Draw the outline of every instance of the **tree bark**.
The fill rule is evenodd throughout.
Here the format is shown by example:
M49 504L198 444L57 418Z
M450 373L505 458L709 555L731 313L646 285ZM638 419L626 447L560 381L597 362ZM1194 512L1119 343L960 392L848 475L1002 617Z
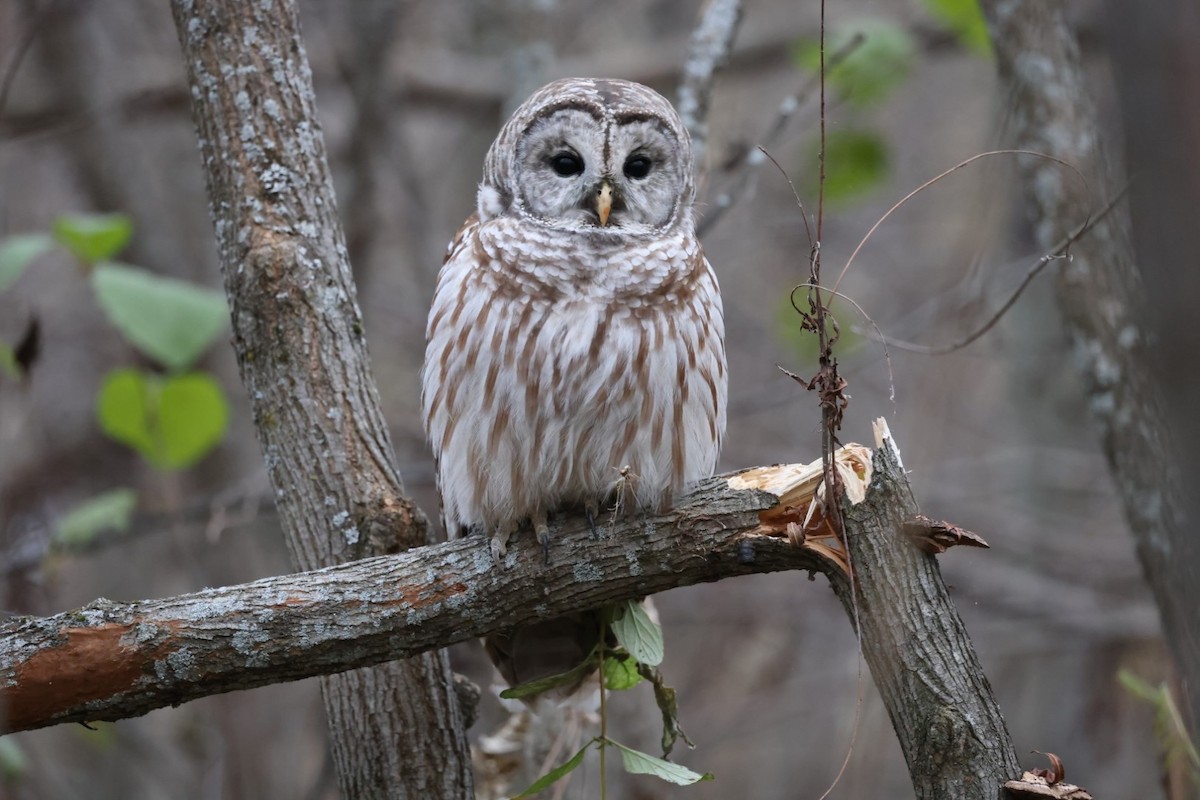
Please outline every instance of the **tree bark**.
M9 708L8 731L72 721L119 719L210 694L323 674L420 653L523 623L550 618L695 583L787 569L826 573L861 636L863 651L895 727L920 800L994 800L1003 782L1020 775L1013 747L991 691L933 557L918 550L900 531L917 510L907 479L890 441L875 454L873 478L863 449L842 473L862 501L843 513L857 587L854 601L844 553L821 535L828 524L818 509L800 538L797 533L822 474L822 462L751 469L707 480L661 516L609 520L601 540L593 540L582 516L552 521L552 563L546 565L531 532L516 539L502 565L493 564L486 538L471 538L292 576L284 576L157 601L128 604L99 601L80 611L0 625L0 705Z
M15 620L0 626L0 706L8 711L0 731L22 730L71 721L116 720L216 693L325 674L415 655L536 619L547 619L680 586L737 575L795 569L822 571L831 568L815 548L790 545L780 525L764 525L759 515L779 506L779 496L764 491L732 488L728 478L707 480L663 516L629 516L602 526L604 537L594 541L583 518L552 522L552 563L546 564L532 534L517 537L502 565L494 564L486 537L464 539L307 572L165 599L126 604L100 600L84 608L50 617Z
M1146 5L1107 0L1110 57L1120 100L1127 168L1133 179L1129 196L1133 244L1158 329L1154 348L1155 386L1166 405L1173 459L1181 475L1200 475L1200 373L1193 367L1200 328L1197 301L1200 296L1200 230L1195 218L1200 207L1200 157L1196 154L1200 135L1200 56L1195 45L1200 39L1200 7L1192 0L1160 0ZM1168 629L1181 664L1192 731L1200 729L1200 580L1200 541L1193 524L1186 536L1180 523L1168 532L1169 563L1162 564L1160 600L1172 603L1174 624ZM1200 520L1200 493L1190 491L1181 498L1186 507L1179 509L1187 520ZM1193 787L1193 797L1200 797L1200 787Z
M917 515L918 507L890 439L876 451L874 477L866 502L843 509L853 581L843 572L828 573L834 589L861 636L862 651L885 704L907 762L918 800L996 800L1001 784L1022 774L1010 735L962 621L950 598L935 557L910 545L901 534L903 524Z
M315 108L312 81L293 0L242 3L231 0L174 0L173 11L188 74L221 265L232 310L234 344L285 534L297 567L308 570L427 543L428 526L421 512L405 496L369 367L359 311ZM394 662L363 672L326 678L322 685L340 786L345 798L466 797L472 793L469 752L445 653L430 652L408 661Z
M1159 608L1167 640L1183 676L1194 717L1200 710L1200 616L1196 614L1200 540L1185 524L1179 474L1170 457L1174 444L1162 408L1162 392L1154 374L1155 336L1129 238L1127 214L1120 208L1100 221L1085 238L1074 245L1058 273L1057 295L1077 364L1083 375L1089 406L1137 548L1139 559ZM1099 123L1080 64L1079 47L1064 18L1063 4L1052 0L982 0L996 54L1003 96L1011 100L1012 146L1041 152L1072 164L1087 176L1089 187L1057 165L1041 160L1021 159L1039 244L1047 248L1078 226L1117 192L1107 179ZM1190 269L1194 271L1195 254L1190 252Z

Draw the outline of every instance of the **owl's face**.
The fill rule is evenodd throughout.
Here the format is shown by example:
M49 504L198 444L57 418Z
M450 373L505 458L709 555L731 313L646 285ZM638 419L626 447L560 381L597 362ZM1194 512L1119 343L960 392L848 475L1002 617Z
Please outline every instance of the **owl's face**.
M480 194L480 214L483 219L507 213L525 216L556 228L601 232L626 233L660 231L690 213L693 192L690 141L679 117L666 99L644 86L623 81L571 79L548 84L522 105L502 130L490 153Z

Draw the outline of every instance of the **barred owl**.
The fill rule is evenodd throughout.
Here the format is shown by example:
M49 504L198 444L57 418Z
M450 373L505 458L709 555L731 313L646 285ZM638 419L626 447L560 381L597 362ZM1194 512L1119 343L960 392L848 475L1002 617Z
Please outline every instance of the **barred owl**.
M422 383L423 421L435 455L445 523L451 538L471 532L489 535L498 560L518 525L528 519L549 556L548 513L570 507L584 510L593 524L600 504L662 509L685 485L713 474L725 426L727 381L722 307L717 281L693 229L694 180L690 136L666 98L643 85L619 80L570 79L553 82L534 93L503 126L486 157L476 210L455 236L440 273L428 323ZM527 671L508 680L536 678Z

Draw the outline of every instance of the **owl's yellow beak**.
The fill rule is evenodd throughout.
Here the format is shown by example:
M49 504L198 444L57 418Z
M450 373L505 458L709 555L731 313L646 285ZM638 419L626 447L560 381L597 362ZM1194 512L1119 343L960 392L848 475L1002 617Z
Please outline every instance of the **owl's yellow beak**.
M601 184L596 197L596 211L601 226L606 226L612 209L613 201L613 187L606 178Z

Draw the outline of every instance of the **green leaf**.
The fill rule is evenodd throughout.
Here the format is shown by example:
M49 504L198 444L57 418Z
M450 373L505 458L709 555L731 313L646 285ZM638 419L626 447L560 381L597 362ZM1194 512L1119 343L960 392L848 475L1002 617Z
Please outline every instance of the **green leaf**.
M21 234L8 237L0 241L0 291L4 290L17 280L33 260L53 246L53 241L49 235L42 233Z
M203 352L228 321L228 311L223 294L179 280L154 275L144 270L114 263L104 263L93 270L92 279L97 298L107 317L128 340L143 353L173 370L187 369Z
M661 627L650 618L643 605L636 601L626 601L617 605L618 612L611 624L611 628L621 646L625 648L637 661L655 667L662 662L664 655L664 645Z
M825 199L833 203L845 202L880 186L891 171L886 143L875 132L847 129L829 132L826 140L825 163L826 170ZM813 169L812 190L816 194L816 180L817 170ZM819 143L814 139L813 158L815 162Z
M523 798L530 797L542 791L578 767L581 762L587 750L598 742L594 739L585 744L581 749L566 762L542 776L518 795L513 796L512 800L519 800Z
M545 692L561 686L579 682L584 677L595 667L594 653L584 661L565 673L560 673L517 685L501 692L500 697L504 699L520 699Z
M52 227L54 238L82 261L89 264L112 258L126 246L132 236L133 226L129 217L122 214L67 214L56 218Z
M937 22L954 34L961 44L968 49L980 55L990 57L993 51L985 20L978 0L924 0L925 8Z
M212 377L204 373L191 373L164 378L132 369L120 369L109 373L101 389L97 405L97 414L102 430L112 438L137 450L154 466L167 470L183 469L199 461L221 441L228 424L228 407L221 389Z
M79 546L87 544L99 534L107 530L128 531L133 511L137 502L137 492L129 488L120 488L101 493L77 506L59 521L54 536L56 542L69 546Z
M28 764L26 756L13 736L0 737L0 779L7 783L20 779L27 772Z
M629 689L642 682L643 678L638 671L638 662L630 656L620 657L610 655L605 657L603 665L605 685L609 690L620 691Z
M832 56L850 45L855 38L861 36L863 41L855 47L832 69L827 69L827 83L841 96L849 102L860 107L870 106L883 100L906 79L914 63L917 50L914 41L904 28L883 19L866 19L840 25L827 35L825 51L827 68ZM817 73L820 65L820 50L818 41L801 41L794 51L794 59L801 68Z
M670 783L678 785L690 785L698 782L715 780L711 773L699 773L677 764L660 759L627 747L613 740L607 741L620 750L624 769L631 774L643 774L652 775Z

